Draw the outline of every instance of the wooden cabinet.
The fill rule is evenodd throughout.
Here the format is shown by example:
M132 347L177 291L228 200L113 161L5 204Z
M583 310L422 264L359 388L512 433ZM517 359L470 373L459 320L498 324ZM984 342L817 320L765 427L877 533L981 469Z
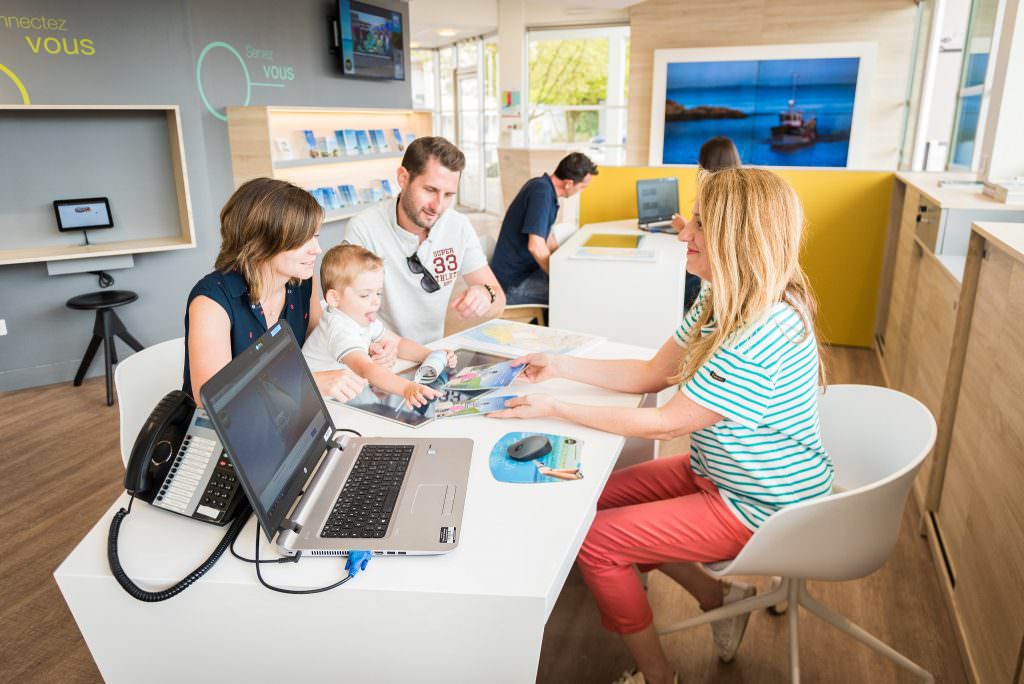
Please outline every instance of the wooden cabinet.
M915 271L914 298L906 326L905 357L900 389L925 404L936 418L940 415L944 388L955 326L960 284L938 259L915 240L912 251L914 263L911 270ZM922 504L926 501L931 470L934 466L934 458L928 458L924 463L915 482L915 493Z
M935 522L945 548L953 578L953 600L972 664L981 682L1009 682L1016 673L1024 640L1024 411L1024 263L1020 254L1011 254L975 233L977 252L985 258L969 258L965 283L972 268L977 269L977 286L971 314L951 440Z
M883 366L891 388L901 389L906 353L909 319L917 277L917 268L920 262L920 248L914 240L919 192L911 187L906 187L895 245L895 256L891 282L888 314L883 334L884 345L880 349Z
M358 191L379 180L387 180L397 192L396 171L400 164L407 134L417 137L431 135L433 113L410 110L309 108L257 106L228 107L228 129L234 187L257 177L272 177L289 181L306 189L352 185ZM387 151L348 155L344 146L338 145L337 155L311 157L304 132L311 131L315 138L326 138L334 148L335 132L346 129L361 131L383 130L388 147ZM362 201L339 209L325 210L325 223L345 219L365 209L369 203ZM400 147L393 135L393 129L398 129L403 139Z

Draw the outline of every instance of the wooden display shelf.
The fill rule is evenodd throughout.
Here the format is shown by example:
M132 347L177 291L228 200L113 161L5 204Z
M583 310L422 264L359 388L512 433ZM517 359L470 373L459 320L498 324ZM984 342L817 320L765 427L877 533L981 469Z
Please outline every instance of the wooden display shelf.
M110 112L120 114L135 112L163 112L165 116L170 157L167 161L171 167L177 206L178 222L174 233L164 236L133 239L86 245L51 245L0 250L0 265L4 265L120 255L194 248L196 241L187 176L179 107L174 105L13 105L0 104L0 116L6 112L69 112L82 112L95 113Z
M377 206L390 200L386 199L381 201L365 204L359 204L355 206L348 207L338 210L325 210L323 223L327 223L347 219L371 207Z
M343 156L326 158L315 158L288 160L273 161L273 169L280 169L348 163L354 163L373 160L385 159L402 158L405 152L388 152L386 153L377 153L347 156Z
M410 134L420 137L432 134L432 113L428 111L384 109L350 109L259 106L227 107L228 129L233 179L235 188L254 178L263 177L277 178L294 183L308 190L318 187L351 184L361 190L371 178L385 180L397 187L394 171L399 164L389 165L388 160L396 162L404 156L405 135ZM335 131L345 129L366 130L383 129L390 145L395 146L391 129L398 129L402 136L402 150L325 158L275 159L276 140L286 140L293 152L306 149L304 131L312 130L316 136L334 135ZM374 204L361 204L339 210L325 211L325 223L347 219Z
M166 238L153 238L61 247L28 248L0 250L0 265L6 265L50 261L59 261L73 259L103 257L193 248L195 243L175 237Z

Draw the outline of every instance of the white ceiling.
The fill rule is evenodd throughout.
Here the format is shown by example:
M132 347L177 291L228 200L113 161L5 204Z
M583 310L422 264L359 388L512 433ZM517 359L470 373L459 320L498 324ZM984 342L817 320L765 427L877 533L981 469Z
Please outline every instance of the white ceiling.
M462 39L494 33L498 27L498 0L409 0L410 32L412 46L420 48L430 48L444 46ZM524 13L527 25L567 25L606 22L628 21L628 8L642 0L525 0Z

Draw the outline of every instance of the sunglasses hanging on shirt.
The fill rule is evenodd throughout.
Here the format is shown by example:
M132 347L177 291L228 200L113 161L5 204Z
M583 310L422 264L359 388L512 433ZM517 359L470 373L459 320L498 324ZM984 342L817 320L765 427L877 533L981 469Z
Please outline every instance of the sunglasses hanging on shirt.
M406 260L409 269L413 274L422 276L420 281L420 285L423 290L428 293L436 292L440 289L440 285L419 259L418 254L414 252L412 255L407 257Z

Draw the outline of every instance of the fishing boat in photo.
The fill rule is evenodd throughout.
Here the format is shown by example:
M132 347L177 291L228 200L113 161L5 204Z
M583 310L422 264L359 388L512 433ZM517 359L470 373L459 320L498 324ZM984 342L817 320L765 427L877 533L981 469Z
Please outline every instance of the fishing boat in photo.
M804 118L804 113L796 107L796 82L799 74L793 73L792 95L788 102L788 109L779 113L779 125L771 127L771 148L780 150L795 149L813 144L817 140L816 117Z

